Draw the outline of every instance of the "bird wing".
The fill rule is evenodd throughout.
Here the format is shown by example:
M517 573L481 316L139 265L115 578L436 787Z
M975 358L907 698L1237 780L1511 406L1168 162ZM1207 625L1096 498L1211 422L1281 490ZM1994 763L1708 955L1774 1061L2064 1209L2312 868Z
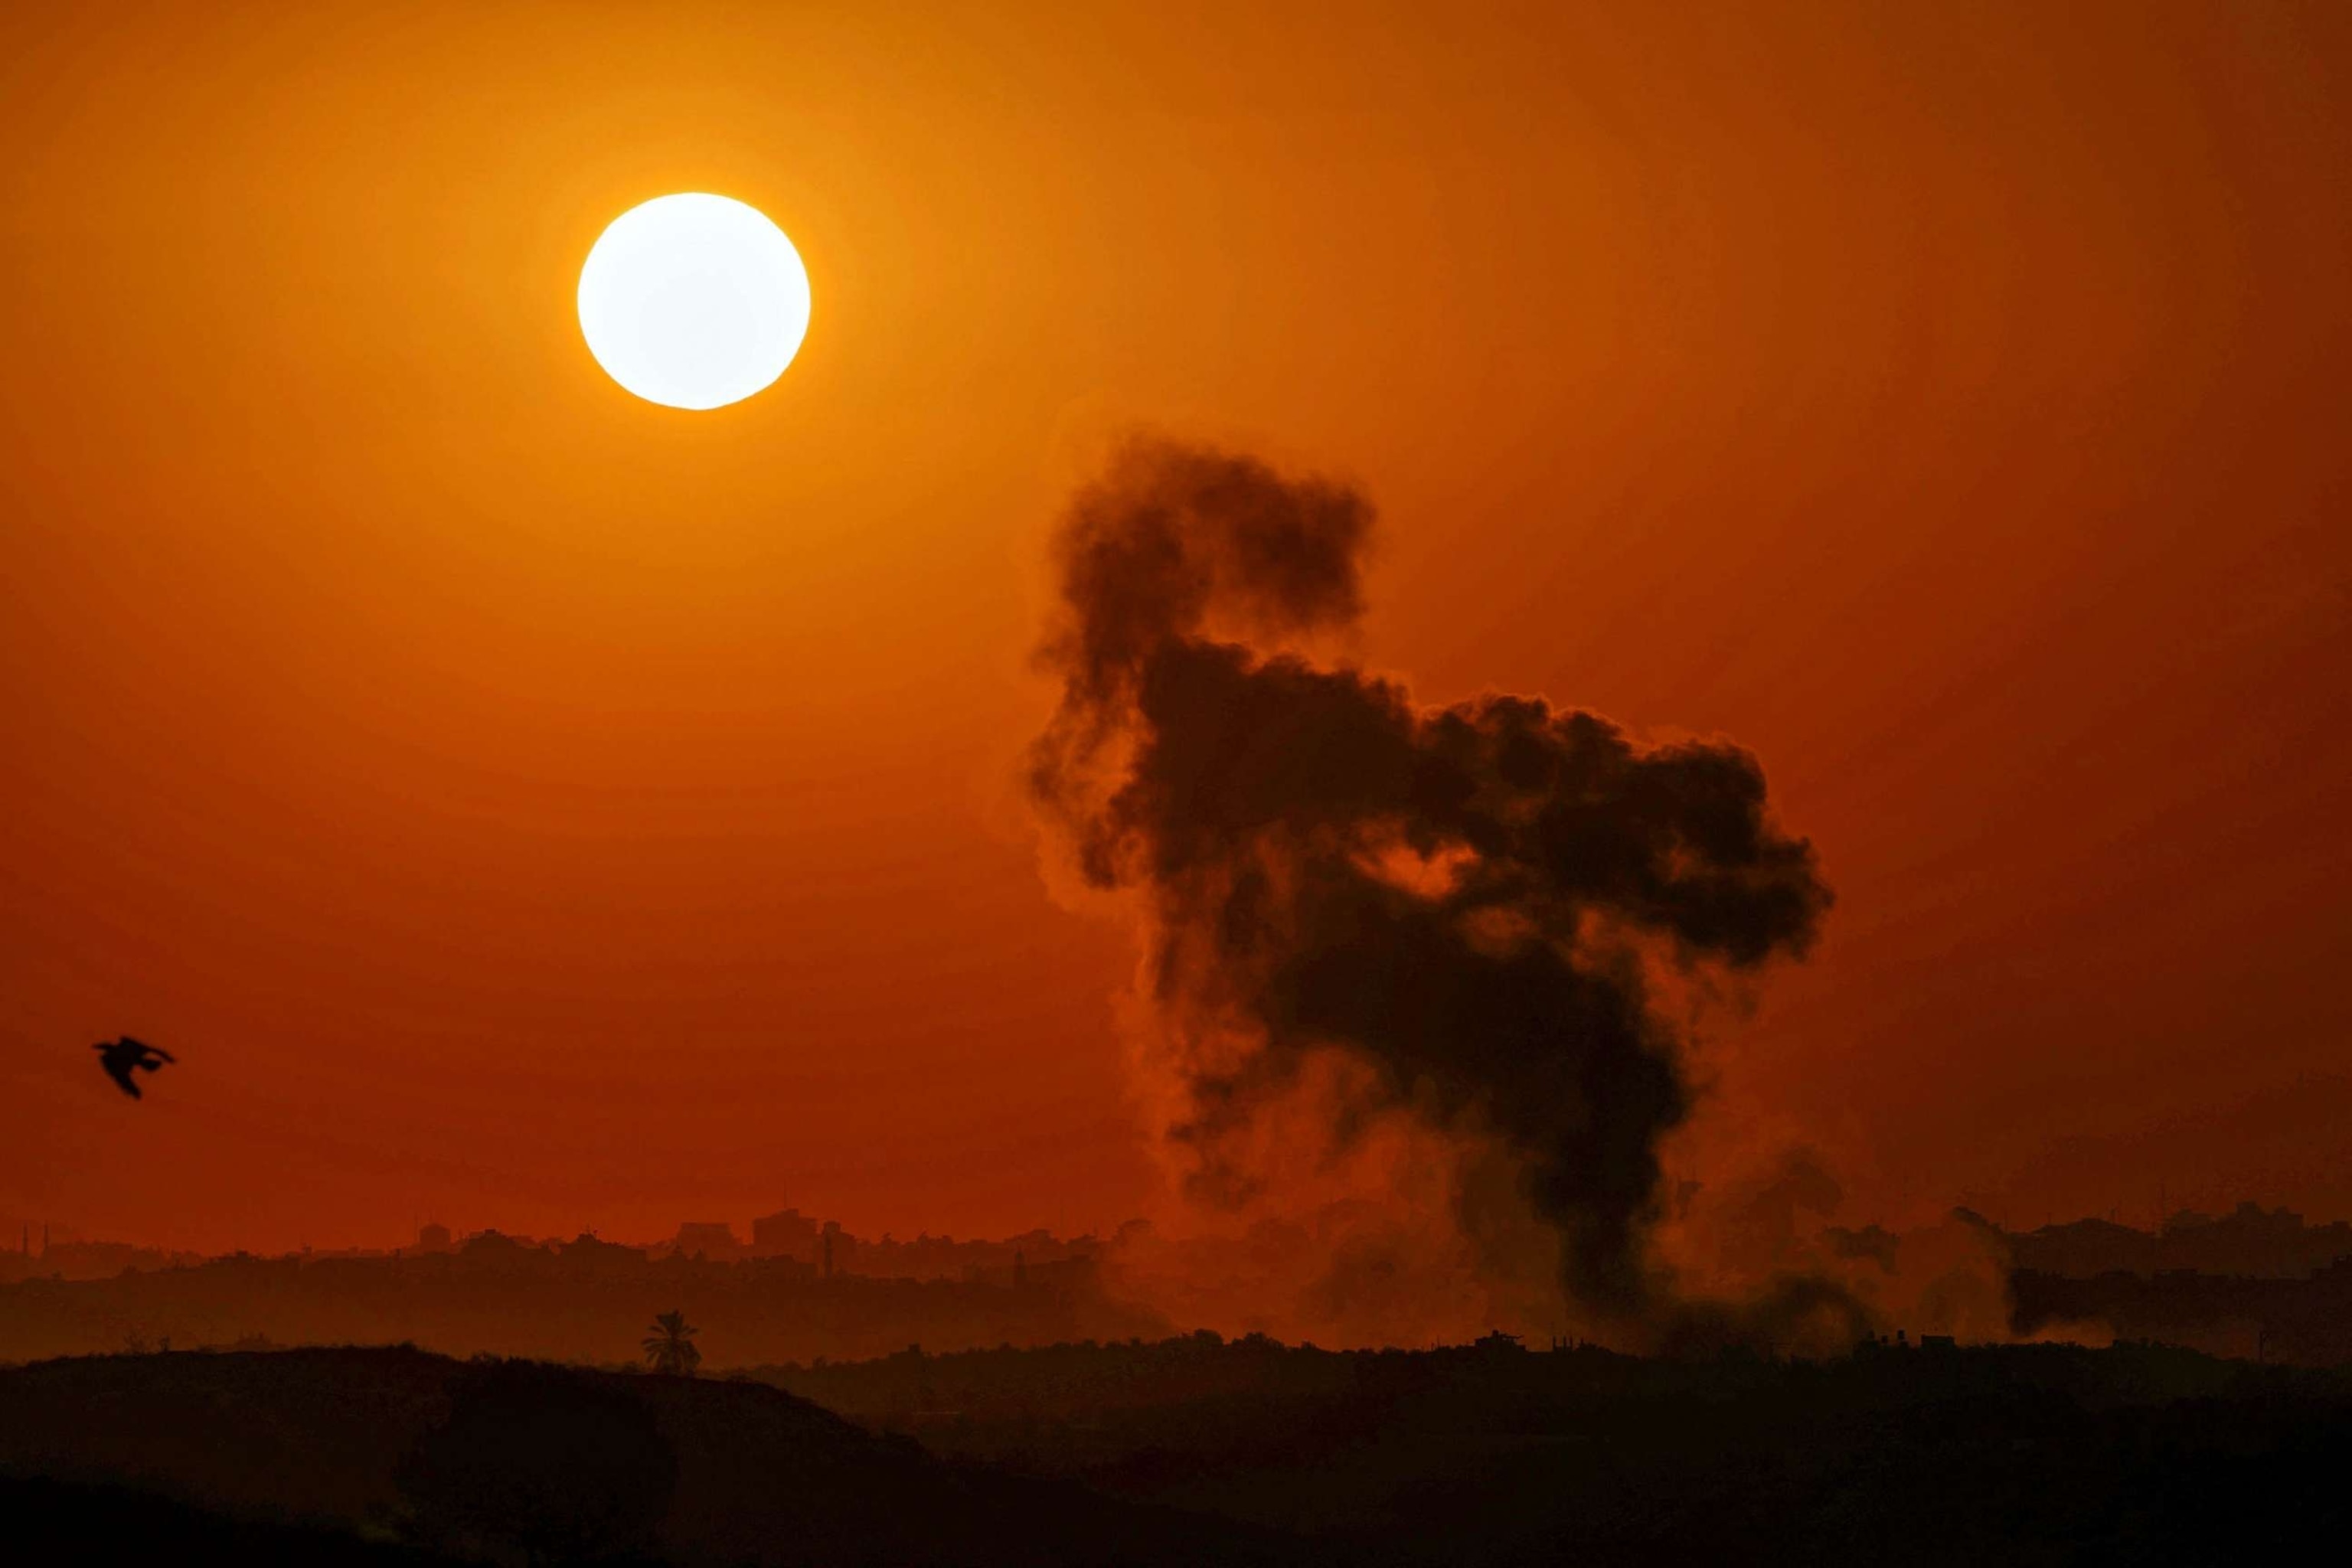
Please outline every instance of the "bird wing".
M135 1100L143 1098L141 1089L132 1079L127 1066L110 1059L103 1064L108 1076L128 1095Z

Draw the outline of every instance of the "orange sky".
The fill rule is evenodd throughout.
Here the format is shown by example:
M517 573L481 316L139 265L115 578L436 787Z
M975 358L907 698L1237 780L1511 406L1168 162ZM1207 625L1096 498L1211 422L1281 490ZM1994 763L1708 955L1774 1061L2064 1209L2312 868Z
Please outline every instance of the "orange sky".
M1710 1136L1823 1150L1864 1217L1906 1218L1970 1196L2007 1219L2251 1195L2352 1214L2352 9L2311 5L1759 6L1407 6L1332 26L1214 7L289 6L13 7L0 22L0 1214L189 1247L396 1242L415 1219L640 1237L795 1201L874 1232L1108 1226L1152 1203L1114 1025L1127 940L1048 899L1012 776L1050 695L1025 661L1045 600L1040 545L1059 500L1115 432L1141 421L1359 481L1384 516L1363 658L1440 700L1499 686L1595 707L1650 733L1723 732L1753 748L1840 896L1819 953L1709 1026ZM691 415L636 402L595 369L572 311L578 265L604 222L652 195L699 188L752 202L791 233L812 273L813 330L785 378L743 405ZM94 1071L86 1044L128 1030L184 1057L135 1107Z

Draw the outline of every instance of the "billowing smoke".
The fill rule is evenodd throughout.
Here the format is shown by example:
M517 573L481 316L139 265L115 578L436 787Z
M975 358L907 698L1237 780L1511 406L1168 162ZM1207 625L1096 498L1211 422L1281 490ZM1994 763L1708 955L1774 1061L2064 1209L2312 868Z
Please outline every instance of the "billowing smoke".
M1810 846L1773 825L1758 762L1726 742L1640 746L1607 720L1534 698L1494 695L1444 707L1418 706L1402 685L1308 654L1357 623L1372 508L1354 490L1213 450L1139 441L1075 499L1055 540L1059 612L1042 655L1062 686L1059 707L1031 756L1034 797L1093 887L1127 893L1140 908L1149 945L1141 987L1181 1101L1170 1122L1201 1197L1239 1201L1267 1178L1265 1121L1308 1085L1335 1142L1400 1118L1479 1154L1553 1234L1568 1296L1600 1314L1631 1321L1658 1306L1661 1287L1643 1245L1658 1204L1659 1142L1689 1110L1691 1095L1662 991L1803 952L1831 901Z

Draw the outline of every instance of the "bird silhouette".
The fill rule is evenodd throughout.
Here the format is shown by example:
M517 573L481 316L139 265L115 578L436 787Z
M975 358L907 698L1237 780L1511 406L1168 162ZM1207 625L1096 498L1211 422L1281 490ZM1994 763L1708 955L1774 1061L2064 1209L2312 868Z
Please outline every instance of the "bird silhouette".
M92 1048L100 1053L100 1063L103 1069L123 1092L135 1100L142 1098L142 1090L131 1076L134 1070L151 1072L176 1060L171 1054L125 1036L113 1042L92 1045Z

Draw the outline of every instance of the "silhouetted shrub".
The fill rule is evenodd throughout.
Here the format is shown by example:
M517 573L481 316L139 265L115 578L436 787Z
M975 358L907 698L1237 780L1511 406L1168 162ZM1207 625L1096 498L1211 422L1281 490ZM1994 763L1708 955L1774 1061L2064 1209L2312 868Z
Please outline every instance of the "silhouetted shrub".
M559 1369L511 1363L474 1368L453 1387L449 1416L423 1436L399 1467L398 1481L420 1540L446 1548L512 1552L535 1563L624 1558L649 1552L676 1488L677 1461L649 1411L629 1394Z

